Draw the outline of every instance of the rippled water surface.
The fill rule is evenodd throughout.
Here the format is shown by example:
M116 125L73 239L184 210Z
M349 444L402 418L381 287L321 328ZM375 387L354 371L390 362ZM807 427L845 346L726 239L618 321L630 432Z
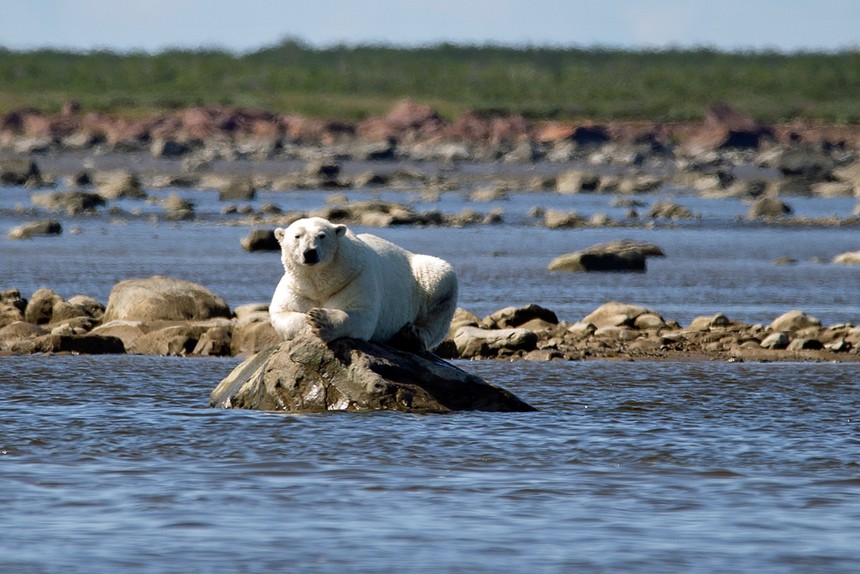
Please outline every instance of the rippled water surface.
M473 413L421 416L386 412L303 416L208 409L207 394L237 360L55 356L0 358L0 483L4 484L0 572L220 571L395 572L726 572L854 572L860 555L855 531L860 521L860 366L839 364L623 363L462 363L465 368L508 388L540 409L538 413L507 414Z
M856 572L860 557L857 536L860 513L860 364L628 363L462 363L464 368L511 390L541 410L522 414L461 413L435 417L388 413L299 416L208 409L208 394L239 360L113 356L0 357L0 572L538 572ZM369 230L410 248L451 260L461 280L460 305L482 316L507 305L538 303L574 322L608 300L641 304L685 325L697 315L725 312L732 320L767 323L788 309L803 309L827 324L860 321L860 268L817 263L860 247L857 228L768 226L736 220L748 207L738 201L671 198L702 215L701 220L651 228L548 230L534 225L527 212L534 205L625 217L607 196L530 194L491 204L471 204L455 193L417 209L504 209L505 224L455 230L403 228ZM268 301L281 273L277 253L243 253L238 241L250 228L222 225L213 191L174 190L197 203L197 222L167 223L148 219L159 208L139 202L121 203L122 213L61 219L64 235L16 242L4 238L7 230L29 218L15 206L29 206L29 190L4 187L0 201L0 289L17 287L26 298L38 287L50 287L66 298L82 293L106 302L112 286L120 280L157 274L196 280L235 305ZM563 274L546 272L547 262L563 253L622 238L656 242L667 257L650 259L646 274ZM797 216L848 215L853 199L791 200ZM324 193L263 194L253 203L274 202L285 210L319 208ZM796 265L777 266L775 257L794 257ZM409 195L382 192L383 199L405 200ZM348 192L352 200L377 194Z

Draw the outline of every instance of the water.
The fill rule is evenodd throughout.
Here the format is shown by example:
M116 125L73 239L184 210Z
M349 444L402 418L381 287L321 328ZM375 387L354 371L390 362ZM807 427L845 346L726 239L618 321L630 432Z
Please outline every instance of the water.
M622 362L546 363L462 362L458 365L510 390L541 410L522 414L464 413L428 416L388 413L299 416L208 409L208 394L239 360L129 356L0 356L0 526L0 572L268 572L854 572L860 556L855 537L860 517L860 364L626 363ZM674 200L702 214L702 220L652 228L549 230L534 226L527 213L535 205L622 216L607 196L514 195L510 201L471 205L458 194L444 194L439 204L419 204L418 209L504 208L505 225L454 230L402 228L371 230L406 247L450 259L462 280L460 305L482 316L507 305L540 303L573 322L608 300L643 304L684 325L697 315L722 311L734 320L765 323L793 307L811 312L826 324L860 321L860 269L812 262L860 248L858 228L772 227L735 220L747 210L743 203L674 196ZM160 274L198 281L235 305L268 301L281 273L277 253L244 253L238 244L249 228L222 225L212 191L181 190L198 204L198 222L156 223L147 218L158 209L136 201L121 205L144 213L60 218L67 232L60 237L15 241L0 239L0 288L18 287L26 298L38 287L51 287L67 298L82 292L106 303L111 287L122 279ZM643 274L564 274L545 271L549 259L566 252L621 238L652 241L664 247L668 257L651 259ZM0 234L26 219L14 206L30 204L27 189L0 189ZM850 214L854 200L791 200L797 214L815 217ZM253 205L271 201L286 209L311 209L324 204L323 192L263 194ZM781 255L798 259L796 266L773 265ZM382 198L402 200L411 194L381 192ZM352 200L376 195L349 191Z
M725 572L854 572L857 564L856 526L860 520L860 367L831 364L619 363L460 363L464 367L510 389L542 411L516 414L468 413L423 416L394 413L344 414L302 416L207 409L207 394L237 360L54 356L4 358L0 363L2 437L0 441L0 481L4 486L0 570L12 572L253 572L276 571L325 572Z
M435 228L355 229L375 233L415 251L441 256L454 264L461 281L460 305L482 317L508 305L540 304L555 311L561 319L574 323L608 300L644 305L686 326L695 316L724 312L730 319L747 323L768 323L787 310L802 309L826 324L860 321L860 268L821 263L843 252L860 250L860 227L773 227L737 220L749 207L738 200L708 200L686 195L642 197L646 203L669 198L702 215L700 220L646 227L551 230L538 226L527 215L531 207L574 209L585 215L604 213L623 221L625 209L612 207L613 196L584 194L569 196L547 193L514 193L508 201L469 203L458 193L446 193L438 203L416 203L416 209L456 213L467 207L485 212L496 207L505 210L505 225L459 229ZM198 222L152 222L148 216L161 212L159 207L139 201L118 202L126 211L141 209L141 216L59 217L66 230L62 236L20 241L5 240L6 231L28 219L14 211L16 206L29 206L29 189L3 188L0 199L0 288L18 287L25 298L40 287L50 287L66 298L81 293L106 302L113 285L124 279L158 274L197 281L226 299L231 306L269 301L282 272L277 253L245 253L238 243L250 228L224 225L216 192L196 190L162 190L151 193L157 198L176 192L197 203ZM658 243L666 253L666 258L649 258L647 274L566 274L546 271L547 264L556 256L600 243L625 238ZM274 203L286 210L311 210L325 205L325 192L262 192L251 206ZM809 217L848 216L856 200L849 198L816 199L791 198L797 215ZM351 201L378 197L402 202L416 200L413 192L347 192ZM777 257L792 257L798 264L783 266L773 264Z

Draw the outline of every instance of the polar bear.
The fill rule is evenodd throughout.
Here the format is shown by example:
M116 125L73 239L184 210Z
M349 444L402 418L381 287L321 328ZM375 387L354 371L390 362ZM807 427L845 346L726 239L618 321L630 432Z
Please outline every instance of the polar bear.
M285 272L274 293L269 309L272 325L282 339L289 340L310 331L326 342L343 337L380 342L404 338L415 351L435 349L447 334L457 305L458 283L456 275L450 264L439 258L413 253L372 234L356 235L345 226L317 217L299 219L288 227L275 229L275 235L281 247L281 258Z

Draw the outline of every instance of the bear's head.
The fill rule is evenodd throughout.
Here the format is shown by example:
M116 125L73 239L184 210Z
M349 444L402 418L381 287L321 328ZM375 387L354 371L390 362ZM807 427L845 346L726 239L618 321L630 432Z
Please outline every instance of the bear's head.
M339 239L347 230L346 226L333 223L325 219L317 217L299 219L286 228L276 228L275 236L281 246L282 260L285 267L300 266L313 266L327 263L334 259L337 252Z

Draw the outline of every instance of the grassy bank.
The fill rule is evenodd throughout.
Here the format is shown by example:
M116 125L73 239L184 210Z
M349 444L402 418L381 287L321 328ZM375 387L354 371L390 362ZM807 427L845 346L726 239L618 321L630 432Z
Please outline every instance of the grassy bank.
M77 99L85 109L134 114L198 104L258 107L272 111L351 120L385 112L398 100L406 96L432 105L449 118L469 109L492 113L519 113L531 118L643 119L657 121L699 120L712 102L723 101L765 122L780 122L800 118L831 123L860 123L860 51L831 54L725 53L702 49L647 52L595 49L511 48L495 46L441 45L411 49L375 46L314 48L292 41L244 55L219 51L169 51L156 54L72 53L52 50L17 52L0 49L0 113L27 106L56 112L68 98Z

